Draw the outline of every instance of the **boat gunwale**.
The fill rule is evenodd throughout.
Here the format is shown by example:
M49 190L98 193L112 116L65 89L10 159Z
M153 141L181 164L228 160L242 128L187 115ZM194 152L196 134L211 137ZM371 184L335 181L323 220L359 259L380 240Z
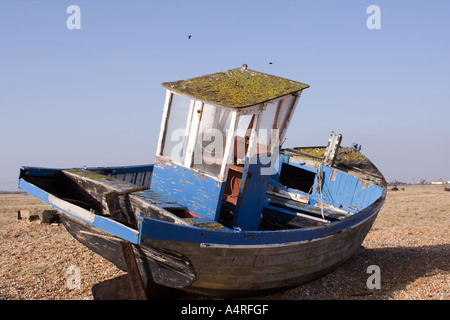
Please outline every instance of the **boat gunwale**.
M81 224L87 224L111 235L128 241L135 244L139 244L140 238L139 230L134 229L110 218L95 214L89 217L85 215L86 210L83 208L73 204L58 197L29 182L22 178L19 178L19 187L23 190L47 204L52 206L69 218ZM80 215L80 214L71 210L75 207L78 207L84 213ZM65 207L65 204L69 204L70 208Z

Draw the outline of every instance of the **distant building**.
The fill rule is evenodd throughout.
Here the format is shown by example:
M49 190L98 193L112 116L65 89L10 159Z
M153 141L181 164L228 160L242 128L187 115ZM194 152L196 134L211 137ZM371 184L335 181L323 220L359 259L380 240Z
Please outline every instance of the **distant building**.
M436 181L432 181L431 184L436 185L442 185L448 183L449 183L449 181L445 181L441 179L442 180Z

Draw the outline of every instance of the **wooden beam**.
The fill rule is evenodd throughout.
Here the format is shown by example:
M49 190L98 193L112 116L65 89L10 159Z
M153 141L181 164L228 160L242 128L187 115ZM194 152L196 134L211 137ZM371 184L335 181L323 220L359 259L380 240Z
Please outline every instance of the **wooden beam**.
M133 213L129 213L126 207L127 207L124 196L128 195L135 192L147 190L148 188L145 186L141 186L135 188L118 191L114 191L106 193L104 198L107 205L110 216L114 219L121 222L132 226L136 226L136 220Z
M143 281L142 280L136 260L134 255L133 246L130 242L126 241L121 241L120 244L124 261L125 262L129 278L132 297L135 300L146 300L148 299Z
M226 181L228 172L228 168L232 162L232 157L236 155L233 154L234 144L234 140L235 132L237 128L239 118L236 111L231 111L232 113L230 124L230 126L228 129L226 138L227 138L224 152L224 156L220 173L219 180Z
M117 195L122 196L120 195L125 195L136 192L141 191L148 190L149 188L145 186L140 186L138 187L126 190L120 191L117 192Z
M165 141L165 134L167 125L168 117L170 111L173 94L170 90L166 90L166 97L163 111L163 115L161 123L160 130L156 155L162 155Z
M333 132L331 132L326 150L324 156L324 160L323 164L327 166L331 166L333 165L336 158L339 147L342 139L342 135L341 134L337 135Z

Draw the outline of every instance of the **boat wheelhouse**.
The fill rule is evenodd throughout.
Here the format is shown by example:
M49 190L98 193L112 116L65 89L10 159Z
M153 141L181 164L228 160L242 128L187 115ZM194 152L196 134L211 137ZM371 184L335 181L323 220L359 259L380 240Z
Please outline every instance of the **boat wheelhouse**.
M285 135L301 93L309 85L247 69L245 65L240 68L187 80L163 83L167 91L162 124L153 174L152 190L186 205L197 215L217 222L229 220L229 209L221 211L221 207L233 208L231 227L247 230L257 230L259 225L270 176L279 169L279 146Z

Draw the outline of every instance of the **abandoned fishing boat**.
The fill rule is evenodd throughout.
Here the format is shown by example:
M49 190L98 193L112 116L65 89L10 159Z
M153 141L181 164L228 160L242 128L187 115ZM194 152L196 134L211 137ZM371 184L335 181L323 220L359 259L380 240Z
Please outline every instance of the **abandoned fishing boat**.
M144 287L156 283L167 287L211 295L229 297L256 294L296 286L328 273L352 256L361 244L384 202L386 191L386 182L379 170L356 148L340 146L342 135L331 134L326 147L280 149L302 92L309 85L248 69L243 67L190 79L163 83L166 95L155 162L150 165L119 167L60 169L21 167L18 187L59 210L65 227L77 240L121 269L130 271L130 250Z

